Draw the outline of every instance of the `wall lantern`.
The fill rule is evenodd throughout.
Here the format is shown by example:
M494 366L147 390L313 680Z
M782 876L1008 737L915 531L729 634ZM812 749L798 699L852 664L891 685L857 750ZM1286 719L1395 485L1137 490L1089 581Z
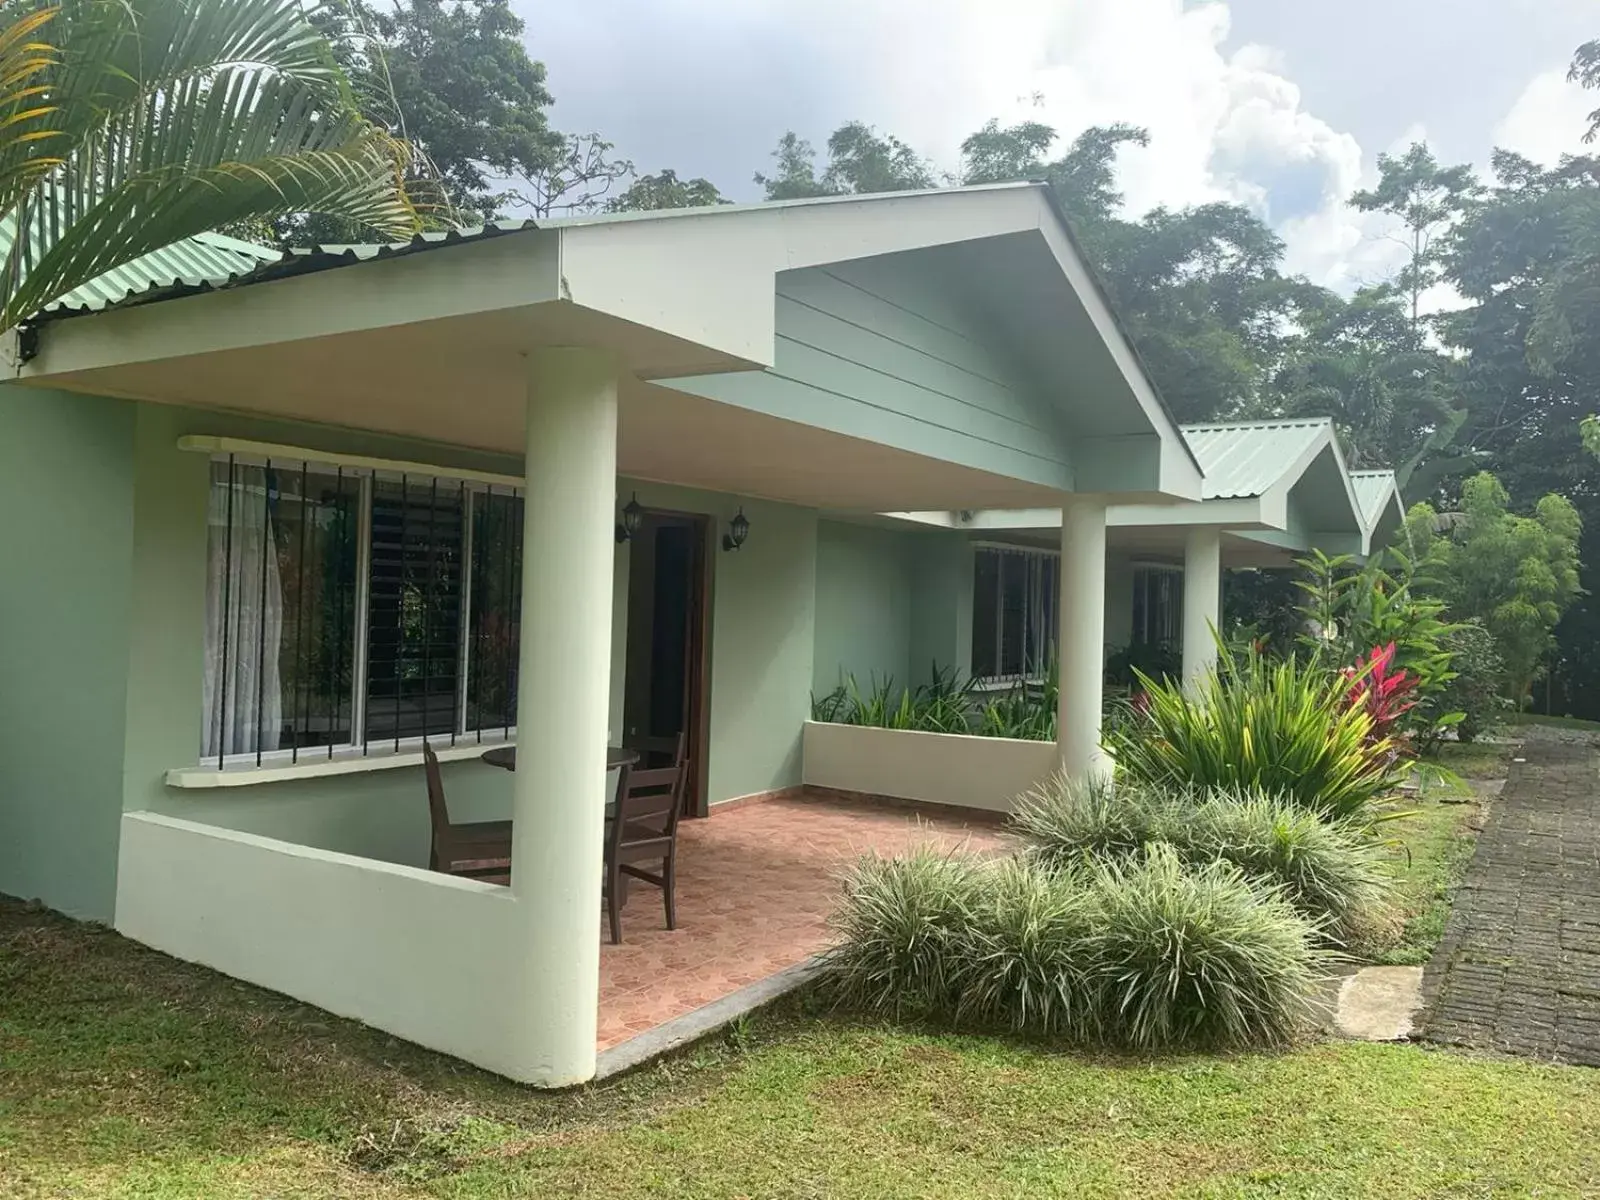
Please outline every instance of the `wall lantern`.
M615 536L618 543L626 543L639 531L644 510L638 501L635 492L632 498L622 511L622 518L616 527Z
M730 520L728 532L724 536L722 540L722 548L726 551L736 551L740 549L746 540L750 527L750 523L743 513L741 506L735 517Z

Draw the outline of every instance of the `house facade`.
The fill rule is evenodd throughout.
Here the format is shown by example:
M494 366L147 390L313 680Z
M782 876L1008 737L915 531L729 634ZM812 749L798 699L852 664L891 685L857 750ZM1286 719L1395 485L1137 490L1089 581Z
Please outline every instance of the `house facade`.
M1201 499L1186 502L1108 506L1103 651L1108 657L1141 645L1168 645L1182 652L1185 674L1196 674L1214 661L1213 629L1220 629L1222 573L1229 568L1285 568L1314 550L1360 558L1393 538L1400 506L1392 472L1348 472L1331 421L1322 418L1184 426L1180 431L1204 471ZM818 609L834 615L816 649L814 688L823 694L847 677L924 683L936 667L952 667L982 684L1003 688L1041 675L1058 637L1060 509L888 513L846 524L825 521L819 538Z
M141 941L540 1086L570 1085L594 1074L601 847L608 745L633 737L687 735L694 811L801 786L804 730L820 655L845 661L879 614L858 608L836 568L865 552L856 522L881 512L1056 511L1062 735L1050 761L1075 774L1098 769L1108 513L1115 507L1199 501L1201 465L1155 395L1044 187L1006 186L572 221L271 256L216 243L118 275L8 337L0 409L5 477L30 517L5 533L18 576L5 592L0 890L102 921ZM453 818L514 820L510 887L427 872L429 824L419 762L425 740L441 757ZM973 634L963 595L927 584L907 615L921 655L946 662ZM964 537L907 550L910 581L966 578ZM513 773L483 762L485 749L515 744Z

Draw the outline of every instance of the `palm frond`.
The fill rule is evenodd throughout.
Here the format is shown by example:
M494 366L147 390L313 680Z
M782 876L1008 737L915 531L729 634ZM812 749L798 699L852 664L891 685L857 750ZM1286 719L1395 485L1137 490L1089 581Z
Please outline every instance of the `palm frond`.
M408 149L360 115L322 37L294 0L64 0L33 28L49 31L56 51L29 71L16 67L30 94L17 100L0 143L0 217L13 234L0 277L0 328L8 328L85 282L154 250L227 223L310 211L350 219L391 237L417 229L417 215L402 185ZM40 45L17 32L15 44Z

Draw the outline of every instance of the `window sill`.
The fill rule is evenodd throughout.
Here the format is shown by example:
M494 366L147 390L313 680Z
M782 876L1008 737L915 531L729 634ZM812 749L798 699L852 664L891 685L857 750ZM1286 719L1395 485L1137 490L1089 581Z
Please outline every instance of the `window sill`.
M981 693L989 693L1013 691L1026 687L1042 687L1046 680L1042 677L1006 676L1004 677L981 677L973 680L972 690Z
M330 758L304 759L300 762L264 763L260 765L231 765L224 768L202 765L171 769L165 775L166 786L179 789L232 788L421 766L424 758L420 748L395 752L391 749L371 751L364 755L347 753ZM515 738L435 746L435 754L441 762L463 761L480 757L488 750L515 744Z

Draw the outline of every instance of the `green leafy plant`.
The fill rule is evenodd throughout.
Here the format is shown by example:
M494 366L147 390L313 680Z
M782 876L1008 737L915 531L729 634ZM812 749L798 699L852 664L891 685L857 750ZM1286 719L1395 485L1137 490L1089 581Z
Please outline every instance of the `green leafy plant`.
M1179 678L1182 667L1181 647L1168 641L1146 642L1135 641L1111 653L1106 661L1105 676L1107 683L1125 687L1134 684L1136 675L1141 674L1154 678Z
M1292 657L1273 663L1253 650L1241 656L1224 648L1217 667L1195 681L1193 697L1176 685L1143 679L1148 698L1145 718L1132 729L1111 729L1106 742L1123 777L1138 783L1165 787L1252 788L1278 795L1327 819L1372 821L1374 797L1395 784L1406 764L1396 764L1391 741L1371 738L1371 716L1348 703L1349 682L1323 668L1317 660Z
M66 0L56 6L10 7L0 37L0 99L7 116L0 126L0 223L7 229L4 269L0 274L0 331L11 328L73 290L148 253L226 224L311 211L342 217L394 237L410 236L419 219L402 185L410 150L361 115L322 35L300 6L272 0L114 0Z
M1479 620L1468 620L1455 627L1445 638L1452 657L1452 677L1442 692L1432 701L1438 709L1461 713L1461 719L1455 725L1457 736L1462 742L1471 742L1501 713L1509 707L1500 690L1505 668L1493 637Z
M1197 867L1186 866L1170 847L1155 845L1136 858L1098 862L1088 876L1095 930L1087 945L1085 1008L1099 1019L1103 1040L1147 1052L1179 1046L1217 1048L1283 1044L1304 1028L1315 1009L1315 991L1339 956L1319 946L1318 927L1295 911L1280 890L1251 879L1238 866L1221 860Z
M1413 706L1406 710L1397 732L1437 738L1448 710L1435 703L1452 678L1451 650L1446 638L1456 626L1446 620L1444 602L1423 592L1429 584L1417 561L1395 548L1358 570L1349 556L1329 557L1318 551L1300 563L1306 577L1296 581L1306 600L1299 611L1309 630L1301 635L1301 645L1328 663L1353 663L1376 647L1394 646L1391 663L1386 668L1402 672L1413 681Z
M839 1001L871 1010L1142 1050L1282 1043L1303 1027L1319 982L1337 958L1319 944L1316 924L1295 911L1278 889L1253 880L1228 861L1187 867L1169 847L1155 846L1131 856L1061 868L1032 856L992 862L922 849L899 859L863 858L846 877L834 923L840 938L829 954L828 986Z
M1346 825L1325 822L1305 809L1254 789L1197 790L1078 782L1057 778L1023 796L1010 822L1034 855L1059 865L1136 857L1150 844L1168 845L1182 861L1194 866L1225 859L1253 878L1279 887L1295 908L1340 944L1374 936L1393 925L1387 898L1390 881L1383 868L1384 847L1375 839Z

